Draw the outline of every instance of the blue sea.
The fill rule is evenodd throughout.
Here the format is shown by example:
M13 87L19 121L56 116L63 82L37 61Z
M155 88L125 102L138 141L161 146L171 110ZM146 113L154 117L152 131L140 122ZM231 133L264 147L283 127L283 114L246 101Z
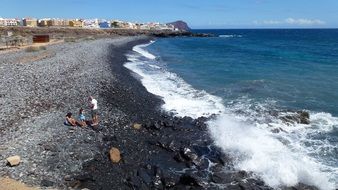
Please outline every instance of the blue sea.
M249 171L272 187L291 186L301 183L315 186L323 190L338 188L338 30L330 29L262 29L258 30L197 30L193 32L212 33L216 37L200 38L191 38L185 37L157 39L148 44L139 45L134 47L132 52L127 55L129 61L124 65L139 75L142 83L148 91L161 97L165 103L162 107L163 111L179 116L189 116L195 118L217 114L216 118L208 122L209 133L216 145L233 157L236 169ZM310 124L301 124L283 121L282 117L288 115L295 115L300 110L310 112Z

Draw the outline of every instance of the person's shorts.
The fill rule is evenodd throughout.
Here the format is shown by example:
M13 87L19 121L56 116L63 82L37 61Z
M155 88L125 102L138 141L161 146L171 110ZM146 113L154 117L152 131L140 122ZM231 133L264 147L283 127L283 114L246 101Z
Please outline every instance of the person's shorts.
M91 113L92 117L99 115L98 114L97 108L96 110L91 110Z

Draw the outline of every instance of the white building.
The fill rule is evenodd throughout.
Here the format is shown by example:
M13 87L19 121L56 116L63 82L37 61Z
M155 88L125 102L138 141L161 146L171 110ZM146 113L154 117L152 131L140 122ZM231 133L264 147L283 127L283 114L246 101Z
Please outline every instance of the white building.
M0 18L0 26L5 26L5 20L2 18Z
M82 26L84 28L99 28L99 20L97 19L85 19L84 21L83 19Z
M7 18L3 19L5 18L0 18L0 26L17 26L18 24L18 20L16 19L5 19Z

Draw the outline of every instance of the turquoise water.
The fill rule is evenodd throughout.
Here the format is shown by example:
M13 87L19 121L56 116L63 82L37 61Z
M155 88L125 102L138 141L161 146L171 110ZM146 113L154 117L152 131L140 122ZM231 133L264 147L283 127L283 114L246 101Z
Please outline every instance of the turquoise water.
M124 65L140 76L142 84L146 87L148 91L161 97L164 101L163 110L178 116L189 116L195 118L214 114L218 116L208 123L210 134L215 144L233 157L235 169L249 171L272 187L291 186L302 183L316 186L323 190L338 188L338 50L338 30L205 30L196 32L214 33L216 37L204 38L172 38L158 39L154 42L134 47L134 52L127 54L129 62ZM299 110L307 110L310 114L310 124L285 123L280 116L294 114Z

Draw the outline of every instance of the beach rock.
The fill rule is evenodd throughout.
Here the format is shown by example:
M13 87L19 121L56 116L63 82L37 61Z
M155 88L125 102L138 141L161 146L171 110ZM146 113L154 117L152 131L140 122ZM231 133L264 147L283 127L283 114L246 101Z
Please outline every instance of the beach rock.
M6 159L9 165L13 167L14 166L16 166L20 164L21 160L20 156L16 156L18 155L9 157Z
M143 181L145 183L148 185L151 183L151 178L145 169L141 168L142 169L139 169L137 173L138 175Z
M286 114L288 115L284 115L280 117L279 118L283 121L287 123L293 123L306 124L310 124L310 116L308 112L304 111L297 111L297 112Z
M121 154L119 150L120 149L118 149L114 147L109 150L110 160L114 163L118 163L121 159Z
M140 179L138 177L134 176L127 178L127 182L126 182L128 186L132 188L133 189L140 189L141 183Z
M196 153L194 152L189 148L183 148L185 149L181 150L182 157L189 161L195 161L198 157Z
M199 162L194 162L194 163L197 167L199 170L208 170L209 166L209 160L205 158L201 159L196 160Z
M179 182L179 184L187 186L190 186L201 187L205 186L206 182L202 179L197 176L190 174L184 174L180 177Z
M49 180L43 179L41 182L41 186L46 187L50 187L54 185L54 182L53 182Z
M304 111L299 111L298 113L299 115L301 125L302 124L310 124L310 119L309 121L310 117L310 116L308 112Z
M133 126L133 128L138 130L141 129L142 125L138 123L134 123Z
M152 125L153 129L157 130L161 130L162 127L161 122L162 121L159 121L155 122L153 126Z
M180 153L176 153L173 158L176 162L181 163L181 162L185 162L185 160L181 155Z
M72 180L72 176L68 175L67 174L64 178L65 181L71 181Z
M113 141L117 142L117 137L113 135L107 135L105 136L104 136L102 140L108 142L112 142Z
M174 141L169 139L166 142L165 140L156 142L155 145L165 150L170 152L174 152L178 150L178 148L176 146Z
M153 177L153 182L152 183L155 189L163 189L163 184L160 176L159 175L155 175L154 179Z

